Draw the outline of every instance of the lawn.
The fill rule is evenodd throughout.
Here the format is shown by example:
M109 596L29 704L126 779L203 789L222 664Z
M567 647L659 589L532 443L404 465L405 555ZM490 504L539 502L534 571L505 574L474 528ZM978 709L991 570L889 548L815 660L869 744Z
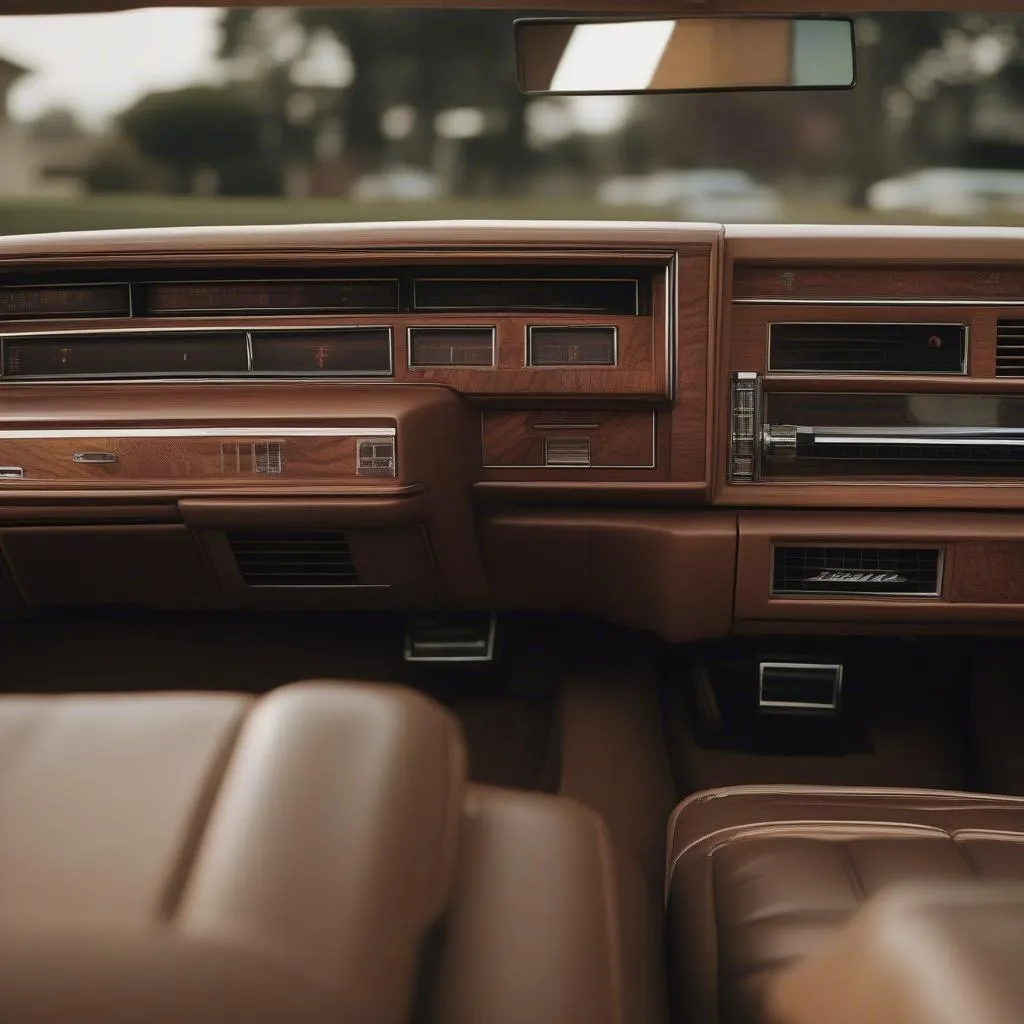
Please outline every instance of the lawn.
M205 199L182 197L123 195L72 199L17 199L0 197L0 235L57 231L170 226L189 226L451 219L618 219L641 220L676 219L671 209L604 206L586 199L448 199L436 201L361 203L338 199L311 199L307 200L219 198ZM791 203L786 220L792 223L883 223L890 220L842 206L818 202ZM930 223L926 218L901 218L901 223ZM1013 222L1024 224L1024 215Z

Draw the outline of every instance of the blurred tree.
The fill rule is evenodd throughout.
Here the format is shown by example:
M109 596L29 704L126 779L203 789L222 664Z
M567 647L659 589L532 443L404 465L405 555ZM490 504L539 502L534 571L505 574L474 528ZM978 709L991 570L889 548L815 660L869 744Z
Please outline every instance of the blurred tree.
M62 106L55 106L44 111L25 126L31 138L43 141L77 139L84 137L87 133L73 109Z
M243 89L199 85L173 91L149 93L118 118L120 131L142 156L167 168L170 173L172 192L190 192L213 171L219 180L219 190L231 194L269 194L280 190L280 170L267 153L265 115L257 98Z
M111 135L101 141L94 151L83 178L86 188L92 193L158 193L168 189L167 172L158 164L145 158L128 139L120 135Z
M258 27L268 13L236 8L226 13L221 24L221 57L265 83L282 74L301 90L292 71L325 32L342 44L349 60L349 80L333 91L332 101L321 108L321 116L333 117L340 126L346 157L362 171L379 169L386 156L429 169L434 164L439 140L438 117L448 109L473 107L483 112L482 144L473 146L475 160L484 162L471 180L488 180L503 188L516 184L529 169L532 153L527 143L526 114L528 100L517 90L511 12L503 11L331 8L312 8L290 12L291 24L302 32L302 44L290 51L278 42L284 33L269 34ZM410 107L413 116L407 133L389 143L382 129L387 113L397 107ZM279 118L283 95L275 98Z

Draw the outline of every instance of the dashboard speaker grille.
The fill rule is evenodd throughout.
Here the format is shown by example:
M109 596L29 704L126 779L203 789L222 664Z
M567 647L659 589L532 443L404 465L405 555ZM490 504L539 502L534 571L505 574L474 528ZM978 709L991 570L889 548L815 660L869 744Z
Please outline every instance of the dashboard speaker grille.
M997 326L997 340L996 373L997 377L1024 377L1024 320L999 320Z
M939 548L890 548L846 546L838 547L775 545L773 549L772 592L773 596L851 596L935 597L939 595L942 554Z
M967 329L963 324L869 323L774 323L769 328L769 370L773 372L814 372L857 375L862 374L962 374L966 373Z
M359 586L358 574L352 558L346 536L337 532L232 532L227 536L239 570L247 586L258 588L314 588Z

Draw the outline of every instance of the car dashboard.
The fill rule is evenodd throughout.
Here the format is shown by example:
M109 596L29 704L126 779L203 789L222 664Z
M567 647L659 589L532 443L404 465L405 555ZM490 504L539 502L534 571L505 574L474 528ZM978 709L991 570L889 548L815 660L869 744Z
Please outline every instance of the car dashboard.
M0 609L9 612L93 604L187 608L436 609L543 610L588 613L684 642L743 633L1002 631L1024 620L1024 232L1006 229L832 228L666 224L466 222L210 230L200 229L13 237L0 242Z

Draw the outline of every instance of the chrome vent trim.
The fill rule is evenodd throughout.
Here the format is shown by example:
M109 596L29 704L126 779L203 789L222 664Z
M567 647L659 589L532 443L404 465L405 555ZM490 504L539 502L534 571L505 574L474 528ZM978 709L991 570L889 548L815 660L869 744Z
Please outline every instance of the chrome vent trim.
M228 532L227 538L239 571L247 586L251 588L339 588L359 586L359 576L351 555L346 534L339 532L247 532Z
M733 375L731 387L729 481L735 483L750 483L759 478L759 436L761 428L761 411L762 403L760 377L756 372L738 372Z
M833 597L935 598L940 597L944 549L934 547L827 546L786 544L774 544L772 548L771 593L772 597Z
M1024 320L998 320L997 325L996 362L996 377L1024 377Z

